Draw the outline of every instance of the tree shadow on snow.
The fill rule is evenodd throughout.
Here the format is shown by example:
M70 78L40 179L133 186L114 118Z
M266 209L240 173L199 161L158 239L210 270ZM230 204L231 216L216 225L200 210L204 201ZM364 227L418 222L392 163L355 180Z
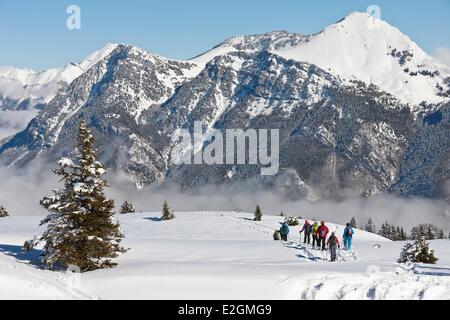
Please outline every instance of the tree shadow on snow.
M158 222L162 221L161 217L146 217L142 219L149 220L154 222Z
M25 253L23 251L23 247L16 245L0 244L0 254L5 254L3 255L14 257L18 262L30 265L37 268L41 268L41 263L38 257L42 254L42 250L34 249L32 251Z
M450 276L450 268L442 267L429 266L423 265L424 266L419 266L417 269L419 270L418 274L422 275L439 276Z

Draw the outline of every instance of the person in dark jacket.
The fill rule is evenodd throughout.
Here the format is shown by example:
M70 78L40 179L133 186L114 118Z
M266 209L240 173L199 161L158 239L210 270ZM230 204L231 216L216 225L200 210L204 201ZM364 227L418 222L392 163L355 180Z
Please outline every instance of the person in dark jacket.
M304 244L308 243L309 245L311 242L312 225L311 225L308 220L305 220L305 222L301 230L300 231L300 235L303 231L304 233Z
M280 229L281 240L284 241L288 241L289 228L287 222L283 222Z
M332 262L336 261L337 257L337 249L340 248L340 244L338 239L333 231L327 242L327 247L328 245L331 255L331 262Z
M323 248L322 249L322 251L324 251L326 247L326 239L329 232L329 230L324 221L321 221L321 224L318 229L317 232L318 237L319 241L319 247Z

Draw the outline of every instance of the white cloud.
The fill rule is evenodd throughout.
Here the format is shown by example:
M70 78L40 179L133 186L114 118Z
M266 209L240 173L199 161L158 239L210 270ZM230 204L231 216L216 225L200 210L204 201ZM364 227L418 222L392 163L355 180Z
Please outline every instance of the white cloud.
M0 139L7 137L16 133L26 128L26 127L30 120L34 118L37 114L37 110L18 111L6 110L0 110Z
M450 66L450 48L444 47L437 47L434 52L433 56L439 61L449 66Z

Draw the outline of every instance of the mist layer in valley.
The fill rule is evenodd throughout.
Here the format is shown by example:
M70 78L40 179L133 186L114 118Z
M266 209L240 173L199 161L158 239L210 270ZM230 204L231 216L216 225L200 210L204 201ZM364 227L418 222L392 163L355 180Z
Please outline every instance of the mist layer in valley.
M290 200L277 189L268 190L246 183L237 183L229 185L210 185L191 190L181 190L176 184L167 184L163 186L148 186L139 190L126 174L109 174L107 179L111 185L107 192L109 197L114 198L117 212L121 204L125 200L131 201L138 212L161 211L163 201L167 200L174 211L223 211L232 211L237 209L247 212L253 212L257 203L261 206L264 214L269 215L292 215L310 219L331 221L337 223L345 223L354 215L359 226L364 225L371 216L379 227L385 221L402 226L408 230L420 223L434 223L447 232L450 231L450 207L448 203L440 200L419 198L404 198L387 194L379 194L366 198L360 197L357 192L343 191L338 200L322 199L314 202L306 199ZM58 181L58 177L51 172L55 165L38 161L24 169L0 168L0 204L6 207L12 216L43 216L47 212L38 204L42 198L51 194L53 189L62 187L62 183Z

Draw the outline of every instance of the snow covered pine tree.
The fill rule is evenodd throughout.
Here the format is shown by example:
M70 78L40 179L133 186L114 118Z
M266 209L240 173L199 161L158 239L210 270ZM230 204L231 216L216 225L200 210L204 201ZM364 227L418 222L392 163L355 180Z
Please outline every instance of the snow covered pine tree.
M47 226L47 230L36 240L26 242L24 248L29 250L39 242L45 242L44 249L40 259L48 268L59 267L77 266L83 272L113 267L117 264L110 260L127 251L119 245L124 236L120 229L119 224L113 221L113 215L114 201L106 198L103 189L108 185L101 177L105 172L100 162L96 161L96 152L94 148L95 141L90 129L88 129L85 122L81 121L78 134L78 155L76 163L70 159L64 157L58 162L59 168L53 171L64 180L64 189L54 190L54 196L44 198L40 204L51 213L40 223Z
M122 205L120 211L121 214L135 213L135 209L132 203L127 201L125 201Z
M413 243L409 242L404 246L401 252L400 257L398 260L399 263L404 263L409 262L431 264L435 264L438 259L434 255L434 251L429 249L429 245L426 240L424 236Z
M0 207L0 218L8 217L9 215L5 207L1 206Z
M367 223L364 227L364 230L368 232L375 233L376 233L376 226L372 218L369 218L368 222Z

